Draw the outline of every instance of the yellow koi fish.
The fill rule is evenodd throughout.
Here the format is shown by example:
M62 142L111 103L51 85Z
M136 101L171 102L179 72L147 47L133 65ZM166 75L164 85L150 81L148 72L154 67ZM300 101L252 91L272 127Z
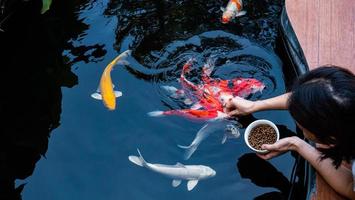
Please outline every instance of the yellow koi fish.
M122 92L118 91L114 91L114 86L112 83L111 76L111 72L114 66L118 65L119 64L127 64L127 61L124 60L131 55L131 51L130 50L126 50L114 59L112 62L107 65L102 74L100 81L99 89L94 93L90 96L95 99L102 100L105 106L110 110L114 110L116 106L116 98L122 96Z

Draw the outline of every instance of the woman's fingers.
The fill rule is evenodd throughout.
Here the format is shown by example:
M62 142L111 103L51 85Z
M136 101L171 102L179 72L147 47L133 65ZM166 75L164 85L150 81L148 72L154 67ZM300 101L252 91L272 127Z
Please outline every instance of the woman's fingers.
M238 110L236 109L227 113L229 116L236 116L240 114Z
M264 144L263 143L262 148L270 151L281 151L292 150L290 149L292 142L292 137L287 137L282 139L281 139L276 142L273 144Z
M269 150L269 151L278 150L280 149L280 146L277 142L273 144L265 144L261 146L262 149Z
M263 159L267 160L277 156L281 154L283 152L279 152L273 151L275 152L270 152L266 154L256 154L257 156Z
M231 99L227 101L224 105L224 107L228 109L232 109L236 107L235 106Z

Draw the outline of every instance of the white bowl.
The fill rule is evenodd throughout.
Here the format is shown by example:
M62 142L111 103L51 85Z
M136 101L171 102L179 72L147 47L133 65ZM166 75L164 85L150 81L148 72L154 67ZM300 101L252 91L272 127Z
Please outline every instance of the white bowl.
M262 119L261 120L257 120L248 125L248 126L245 131L244 136L245 142L249 148L255 152L260 153L258 154L263 154L268 153L268 150L259 150L252 147L249 143L248 138L251 130L255 127L259 125L264 125L262 124L268 125L274 128L276 132L277 137L276 141L280 140L279 139L279 131L276 125L272 122L268 120Z

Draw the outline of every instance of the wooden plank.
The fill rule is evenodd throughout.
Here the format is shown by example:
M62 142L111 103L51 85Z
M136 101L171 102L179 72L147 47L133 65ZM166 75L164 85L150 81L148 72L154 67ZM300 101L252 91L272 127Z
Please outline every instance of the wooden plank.
M331 52L334 65L346 66L352 69L353 72L355 72L355 1L350 2L346 1L339 1L339 2L332 0L332 4L335 9L332 10L332 21L330 29L331 31L331 46L332 44Z
M318 54L318 65L329 64L331 64L332 60L332 42L331 44L332 39L331 35L332 31L332 26L331 28L332 20L332 8L333 0L319 0L319 24L318 23L319 28L318 32L319 38L318 47L319 45ZM324 1L328 1L328 3L324 3ZM318 67L316 66L312 66L312 68ZM313 22L308 22L311 23Z
M302 48L310 69L313 69L319 66L328 64L341 66L349 69L355 73L355 5L354 0L286 0L286 8L290 21Z

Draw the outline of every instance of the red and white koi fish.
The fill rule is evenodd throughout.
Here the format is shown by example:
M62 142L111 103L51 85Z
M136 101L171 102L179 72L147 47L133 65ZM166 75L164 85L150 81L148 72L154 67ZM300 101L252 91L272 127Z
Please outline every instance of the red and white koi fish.
M226 24L227 23L228 23L236 17L242 16L246 14L246 11L242 10L243 8L243 4L242 0L229 0L228 4L227 4L226 8L221 8L221 9L223 12L222 19L222 23Z
M184 75L189 72L194 60L189 60L183 67L181 75L179 80L182 87L182 89L177 89L171 86L164 86L163 88L170 92L174 98L182 98L189 99L193 104L189 109L185 109L165 111L155 111L148 113L151 116L158 117L156 116L176 115L185 117L193 120L212 121L219 119L227 118L228 116L223 110L223 105L226 101L235 96L245 97L252 93L264 90L265 85L263 83L255 79L249 78L239 78L228 80L213 79L209 76L213 70L212 65L207 64L203 67L202 74L202 84L196 85L190 81Z

